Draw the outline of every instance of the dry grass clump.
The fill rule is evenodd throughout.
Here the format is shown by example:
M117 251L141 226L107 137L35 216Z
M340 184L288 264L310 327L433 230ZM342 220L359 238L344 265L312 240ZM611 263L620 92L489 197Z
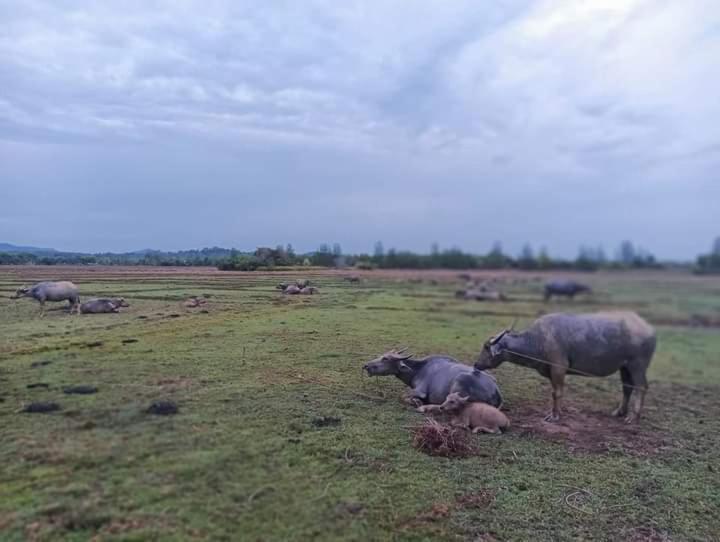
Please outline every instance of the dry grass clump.
M433 419L426 419L424 423L414 428L413 445L416 449L433 456L452 457L466 457L473 454L475 450L470 438L468 432L462 429L441 423Z

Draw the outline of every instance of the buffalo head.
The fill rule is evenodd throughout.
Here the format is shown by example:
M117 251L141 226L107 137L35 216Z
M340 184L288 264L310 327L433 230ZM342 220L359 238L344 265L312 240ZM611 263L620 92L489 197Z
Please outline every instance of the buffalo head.
M481 351L474 365L475 370L483 370L495 368L503 362L506 361L505 357L507 348L505 342L506 336L513 331L515 321L511 326L503 330L485 342Z
M448 394L448 395L444 403L440 407L441 411L448 412L458 411L466 405L469 401L470 397L461 395L458 391Z
M17 290L14 296L11 297L14 299L18 299L27 296L30 292L31 288L29 287L22 287Z
M381 356L365 364L362 368L371 376L378 376L397 375L404 372L408 372L413 370L404 362L412 357L412 354L406 354L407 347L400 350L391 350L385 353Z

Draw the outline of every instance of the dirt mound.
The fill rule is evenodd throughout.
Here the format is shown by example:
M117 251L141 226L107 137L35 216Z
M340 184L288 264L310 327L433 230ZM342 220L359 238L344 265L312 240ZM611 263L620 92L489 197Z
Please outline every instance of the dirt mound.
M544 422L544 417L547 413L547 405L520 405L509 413L511 420L511 431L548 440L564 443L570 453L601 453L616 452L638 456L654 455L671 446L672 442L668 435L658 431L642 421L632 425L625 424L622 418L613 417L607 412L578 407L573 405L566 405L561 421L557 423Z
M474 453L475 449L468 435L468 431L455 427L441 423L433 419L427 419L424 423L416 427L413 431L413 446L417 449L429 455L447 457L468 457Z

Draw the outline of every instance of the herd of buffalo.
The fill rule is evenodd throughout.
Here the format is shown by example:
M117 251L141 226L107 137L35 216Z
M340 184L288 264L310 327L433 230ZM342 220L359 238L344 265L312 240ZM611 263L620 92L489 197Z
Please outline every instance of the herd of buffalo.
M390 351L364 365L364 370L371 376L394 375L410 388L407 400L423 413L448 413L452 415L452 423L472 430L495 433L508 427L509 422L504 414L498 410L502 404L502 396L495 377L486 372L506 361L533 369L549 380L552 386L552 409L544 421L555 422L560 420L565 376L572 375L604 377L620 371L623 398L613 414L624 418L627 424L639 419L647 388L646 373L656 347L655 330L635 312L619 311L587 314L556 313L544 315L523 331L515 331L512 326L486 340L472 368L448 356L437 355L416 359L404 349ZM97 298L81 303L78 288L71 281L39 283L18 289L14 298L29 297L39 301L43 315L45 302L69 301L70 313L94 314L119 312L120 308L129 306L123 298ZM544 288L545 301L554 296L573 297L579 293L590 292L590 288L571 280L549 281ZM285 294L315 294L317 289L304 280L276 286ZM470 295L467 289L463 295L466 299L502 300L501 294L474 284ZM193 307L204 302L193 297Z

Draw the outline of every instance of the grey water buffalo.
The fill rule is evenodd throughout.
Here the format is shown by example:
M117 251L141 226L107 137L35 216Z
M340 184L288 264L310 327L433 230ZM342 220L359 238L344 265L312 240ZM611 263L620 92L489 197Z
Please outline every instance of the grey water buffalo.
M544 289L544 298L546 302L554 296L561 296L573 299L576 294L583 293L591 293L591 288L587 285L569 279L565 280L554 280L546 283Z
M318 293L318 289L312 286L308 286L303 288L298 292L301 295L313 295L317 293Z
M289 285L289 286L285 288L282 292L283 294L294 295L299 294L301 291L303 289L296 285Z
M492 376L482 371L478 371L448 356L434 355L419 359L413 359L411 354L406 354L404 350L392 350L365 364L363 368L369 376L395 376L411 389L408 398L416 406L424 405L421 409L426 412L434 409L430 405L442 405L450 394L456 392L474 402L483 402L497 407L502 404L502 396L495 380Z
M464 299L468 300L485 301L505 301L508 299L502 292L489 290L485 289L486 290L468 290L464 292Z
M578 315L559 313L545 315L538 319L524 332L513 332L512 326L486 341L474 367L479 370L491 369L506 361L537 370L543 376L550 379L552 387L553 407L545 421L556 421L560 419L565 376L572 375L605 377L619 371L622 382L623 396L619 406L614 410L613 415L625 418L625 423L633 423L639 418L647 388L646 372L656 348L656 335L654 329L636 313L621 311ZM633 403L629 411L629 405L631 398Z
M119 312L119 307L109 299L104 298L102 299L92 299L85 302L80 305L79 312L83 314L91 314L114 313Z
M67 300L69 301L70 314L75 310L79 310L80 299L78 287L71 282L67 281L62 281L56 282L48 281L38 283L30 287L24 287L17 290L14 299L18 299L24 297L30 297L37 300L41 306L41 315L44 315L45 301L51 301L55 302Z

